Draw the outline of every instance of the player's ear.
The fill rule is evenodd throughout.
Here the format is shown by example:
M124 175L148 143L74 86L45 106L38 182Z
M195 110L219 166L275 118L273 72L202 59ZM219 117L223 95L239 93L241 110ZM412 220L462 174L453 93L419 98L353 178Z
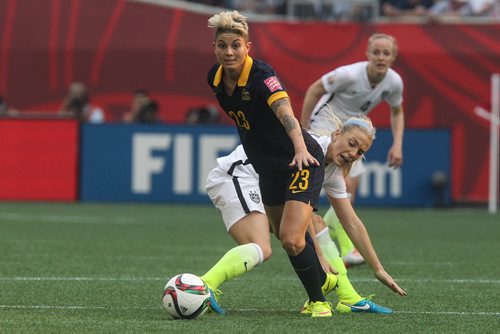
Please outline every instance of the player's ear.
M332 132L332 142L333 142L337 139L340 134L340 130L334 130L336 131Z
M252 44L252 42L248 42L246 43L247 49L247 51L250 51Z

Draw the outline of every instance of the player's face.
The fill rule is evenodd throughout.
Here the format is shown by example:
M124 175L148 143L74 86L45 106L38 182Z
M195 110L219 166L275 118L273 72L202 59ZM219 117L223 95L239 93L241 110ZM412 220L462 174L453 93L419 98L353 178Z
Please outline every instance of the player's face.
M224 70L233 71L241 71L247 54L248 54L251 44L250 42L246 42L244 38L238 34L230 33L221 33L216 37L216 41L214 43L215 48L215 52L217 59L218 63L223 66Z
M369 63L368 67L369 67L371 73L381 75L385 75L390 67L394 61L396 56L394 50L394 46L392 41L386 38L376 38L368 47L367 56Z
M333 134L333 138L332 142L328 148L327 155L327 162L332 162L339 167L343 167L359 158L371 148L372 140L369 135L357 127L355 127L346 132L337 131Z

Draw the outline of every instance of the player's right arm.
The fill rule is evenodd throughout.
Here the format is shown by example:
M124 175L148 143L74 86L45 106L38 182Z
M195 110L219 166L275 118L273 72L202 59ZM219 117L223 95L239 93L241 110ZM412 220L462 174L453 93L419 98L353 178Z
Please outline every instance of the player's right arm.
M294 158L289 165L291 167L296 167L300 170L302 170L303 166L309 166L310 164L319 165L321 164L309 153L303 137L299 122L295 117L288 97L280 98L271 103L271 108L285 130L293 144L295 152Z
M306 92L303 103L301 115L301 124L304 129L309 129L311 116L315 106L322 96L327 93L323 85L322 78L317 80L317 81L310 85Z
M403 163L403 146L404 120L404 113L402 104L391 108L391 126L393 137L393 143L388 153L388 161L389 167L400 167Z

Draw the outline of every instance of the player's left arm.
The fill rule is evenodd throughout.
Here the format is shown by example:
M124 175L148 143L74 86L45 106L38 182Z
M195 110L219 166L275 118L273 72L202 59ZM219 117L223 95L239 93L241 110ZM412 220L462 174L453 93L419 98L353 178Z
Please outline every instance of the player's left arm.
M349 198L335 198L327 194L328 199L347 234L368 264L372 269L377 279L396 293L402 296L406 296L406 291L399 286L396 282L385 270L375 251L365 226L355 212Z
M290 164L291 167L295 166L302 171L302 167L311 164L319 165L319 162L308 152L302 133L300 125L293 112L290 101L288 97L282 97L271 103L271 108L278 119L285 129L294 146L295 151L295 155Z
M405 124L404 119L404 113L402 104L395 107L391 107L391 127L393 138L393 143L388 153L387 159L389 167L400 167L403 163L403 137Z

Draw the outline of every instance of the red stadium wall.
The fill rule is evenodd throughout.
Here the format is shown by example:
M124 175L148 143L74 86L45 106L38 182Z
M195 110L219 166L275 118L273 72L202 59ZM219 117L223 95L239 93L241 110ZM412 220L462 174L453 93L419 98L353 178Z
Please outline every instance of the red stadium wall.
M132 91L136 88L147 88L160 103L162 120L171 123L182 122L188 108L215 102L206 82L206 72L215 60L212 47L213 34L206 26L209 15L191 13L181 10L119 0L78 0L72 1L50 0L34 0L26 1L6 0L0 2L0 93L15 107L21 110L40 111L57 110L70 82L77 80L88 84L93 102L104 107L108 120L119 120L122 113L128 109ZM251 22L252 56L269 62L277 71L292 97L295 110L300 111L303 95L308 85L324 73L338 66L364 59L367 38L376 31L394 35L399 40L399 56L394 67L402 76L405 82L404 102L407 128L451 128L453 133L452 166L452 196L454 201L486 201L488 185L488 123L474 114L473 109L479 105L489 109L491 73L500 72L500 25L412 25L408 24L374 25L312 23L273 23ZM378 127L390 127L387 107L381 107L370 115Z
M77 199L77 158L78 154L77 139L78 124L74 121L70 120L0 120L0 155L1 159L0 168L0 200L44 200L73 201Z

